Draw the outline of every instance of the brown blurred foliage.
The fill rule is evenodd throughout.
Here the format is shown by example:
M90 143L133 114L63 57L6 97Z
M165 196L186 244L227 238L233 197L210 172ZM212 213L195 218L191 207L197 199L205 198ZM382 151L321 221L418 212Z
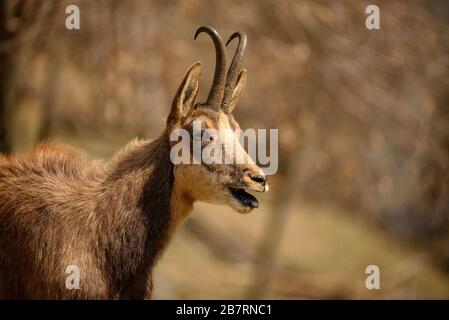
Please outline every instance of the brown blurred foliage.
M298 0L220 1L105 0L41 1L6 0L3 4L2 28L12 34L1 38L2 69L4 116L8 134L3 136L13 150L33 144L39 140L64 134L109 137L155 136L161 128L177 85L188 66L198 60L205 62L201 98L205 97L212 77L214 58L211 42L192 39L197 26L208 24L215 27L226 37L236 30L247 31L249 42L245 62L250 75L246 91L236 111L242 127L279 128L280 158L279 172L273 179L278 201L286 201L285 195L347 208L404 239L411 239L432 250L437 258L449 266L449 5L446 0L376 1L381 11L381 29L369 31L365 27L367 1ZM65 28L65 6L76 3L81 9L81 30L70 31ZM286 193L284 185L295 191Z

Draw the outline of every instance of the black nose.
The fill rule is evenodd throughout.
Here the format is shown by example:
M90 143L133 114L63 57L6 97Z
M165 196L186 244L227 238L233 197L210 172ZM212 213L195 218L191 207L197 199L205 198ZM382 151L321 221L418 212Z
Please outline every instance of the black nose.
M265 186L267 181L267 178L265 176L259 175L251 175L250 178L254 181L259 183L263 186Z

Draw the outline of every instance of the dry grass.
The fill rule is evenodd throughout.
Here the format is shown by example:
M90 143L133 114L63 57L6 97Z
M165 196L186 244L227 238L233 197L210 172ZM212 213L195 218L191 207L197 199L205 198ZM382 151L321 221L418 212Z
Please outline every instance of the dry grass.
M267 290L266 298L300 298L401 299L449 299L449 283L447 275L429 263L425 253L409 246L398 244L378 230L372 228L362 221L352 218L350 213L333 208L310 206L295 204L290 207L288 226L282 237L281 249L278 255L277 263ZM210 249L206 243L200 242L182 226L167 251L159 263L155 272L155 298L160 299L186 298L191 299L237 299L244 298L253 277L254 267L252 261L227 261ZM241 246L254 250L268 215L267 204L262 202L262 208L248 215L239 215L229 209L205 204L198 204L192 216L204 221L221 233L229 234L240 242ZM379 265L381 272L381 290L371 291L365 288L365 267L371 264Z

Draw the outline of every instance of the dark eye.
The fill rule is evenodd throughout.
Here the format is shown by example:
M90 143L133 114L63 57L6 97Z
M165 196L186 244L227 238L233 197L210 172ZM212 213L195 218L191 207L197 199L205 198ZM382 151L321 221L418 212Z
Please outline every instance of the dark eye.
M210 142L214 141L214 137L213 134L212 134L207 130L206 129L203 133L203 141L206 142Z

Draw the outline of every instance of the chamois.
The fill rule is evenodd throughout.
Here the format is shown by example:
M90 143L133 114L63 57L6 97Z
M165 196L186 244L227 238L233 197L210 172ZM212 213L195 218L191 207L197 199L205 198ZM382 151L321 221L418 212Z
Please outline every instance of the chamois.
M246 82L247 72L241 67L246 44L246 34L238 31L227 40L240 39L232 62L226 73L226 47L220 35L211 27L203 26L196 31L195 40L200 33L208 34L213 41L216 53L214 78L206 103L194 103L198 92L202 64L198 61L188 69L176 93L163 133L153 141L137 140L130 143L110 160L89 162L82 154L66 147L44 143L27 152L0 157L0 299L149 299L153 290L152 270L176 227L191 212L195 200L227 205L239 212L246 213L259 205L257 199L245 191L265 192L268 188L263 170L254 163L242 147L238 150L248 159L244 164L173 164L169 153L174 144L169 138L172 131L180 127L192 132L192 122L199 119L205 128L216 128L222 137L216 143L225 148L238 140L235 134L223 133L239 127L231 113L235 107ZM75 265L80 272L79 289L66 289L66 267Z

